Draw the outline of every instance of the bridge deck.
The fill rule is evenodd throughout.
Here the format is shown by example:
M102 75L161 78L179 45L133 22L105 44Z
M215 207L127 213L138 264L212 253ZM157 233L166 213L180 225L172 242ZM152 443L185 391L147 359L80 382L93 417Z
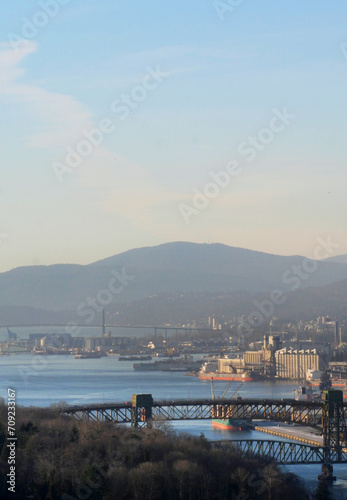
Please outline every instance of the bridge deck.
M274 460L280 464L321 464L324 460L324 448L319 446L315 446L298 443L291 443L278 441L264 440L225 440L213 442L213 446L224 451L231 450L244 456L256 456L267 457ZM345 450L339 458L337 455L333 458L334 463L347 463L347 450Z
M189 400L185 399L153 401L151 395L134 395L135 406L132 402L94 404L73 406L61 408L61 414L71 415L80 420L103 421L126 424L130 423L135 426L146 426L153 421L203 420L232 418L241 419L254 419L296 423L320 429L326 432L322 421L327 418L326 409L323 402L308 402L289 399L275 400L243 399L201 399ZM278 441L258 440L228 441L228 446L237 446L240 453L268 456L280 463L330 463L347 462L347 452L344 447L343 432L336 442L332 441L324 441L325 447ZM341 408L342 414L341 421L337 428L341 430L345 428L344 404Z
M151 406L152 418L158 420L208 420L215 418L262 419L283 422L292 422L320 428L324 403L289 400L229 399L196 399L192 400L182 399L175 400L156 400ZM62 414L73 415L80 420L89 419L96 421L111 421L117 423L128 423L132 422L133 409L131 401L119 403L112 403L79 405L62 408Z
M206 405L232 405L236 406L255 405L267 405L292 407L318 409L323 407L323 403L317 402L296 401L295 399L284 399L278 400L268 399L232 399L228 398L220 399L214 399L199 398L195 399L153 400L153 407L174 406ZM76 411L103 409L116 409L132 407L132 401L127 401L125 402L106 403L94 404L68 406L63 409L67 412L72 413ZM344 404L347 408L347 403Z

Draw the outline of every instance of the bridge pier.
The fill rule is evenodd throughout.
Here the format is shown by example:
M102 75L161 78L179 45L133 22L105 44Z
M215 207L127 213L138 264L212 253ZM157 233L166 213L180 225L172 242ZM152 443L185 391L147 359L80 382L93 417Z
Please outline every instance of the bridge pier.
M152 416L153 398L151 394L133 394L132 399L132 407L131 426L135 428L144 427L152 427Z
M336 481L336 476L333 475L333 465L331 464L327 464L323 463L321 469L322 469L322 473L318 476L318 478L320 481L324 481L331 482Z
M341 461L343 448L346 444L347 435L343 403L343 392L340 390L327 390L323 392L323 402L324 404L322 416L324 456L324 461L322 465L322 474L318 476L318 480L331 481L337 480L333 473L333 467L332 463L335 461Z

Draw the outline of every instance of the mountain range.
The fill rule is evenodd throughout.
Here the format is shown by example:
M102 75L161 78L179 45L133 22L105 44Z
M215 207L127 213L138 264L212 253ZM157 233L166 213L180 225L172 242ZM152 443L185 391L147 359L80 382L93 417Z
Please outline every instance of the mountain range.
M87 265L64 264L21 267L0 274L0 324L13 323L43 323L77 315L81 322L87 320L92 324L91 315L86 312L90 307L96 311L101 309L138 311L143 305L171 297L171 304L177 308L175 297L187 296L183 309L187 309L191 299L195 303L192 312L203 309L209 298L216 308L219 302L214 299L221 294L229 299L229 308L237 307L237 314L241 313L255 297L268 296L269 292L276 289L286 294L286 302L282 308L289 316L304 308L304 312L320 310L326 304L327 314L342 309L347 297L347 256L340 256L315 262L302 256L280 256L219 244L199 244L184 242L174 242L157 246L133 249ZM170 317L170 299L165 309ZM155 323L155 305L151 323Z

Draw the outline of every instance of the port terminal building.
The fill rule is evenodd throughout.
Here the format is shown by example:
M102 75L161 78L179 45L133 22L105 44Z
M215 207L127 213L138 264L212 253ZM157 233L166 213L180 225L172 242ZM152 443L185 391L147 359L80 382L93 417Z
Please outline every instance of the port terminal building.
M218 360L218 371L224 373L231 373L240 372L245 370L254 372L281 379L301 379L306 378L306 374L308 370L315 370L323 371L329 366L330 354L330 347L323 345L313 347L312 343L306 348L298 348L294 343L294 346L282 347L279 336L265 336L262 349L255 351L247 351L240 355L228 358L222 358Z
M327 366L326 362L324 362L325 355L316 349L308 350L296 350L284 348L275 352L276 368L276 377L284 379L305 379L308 370L315 370L323 371L325 366Z

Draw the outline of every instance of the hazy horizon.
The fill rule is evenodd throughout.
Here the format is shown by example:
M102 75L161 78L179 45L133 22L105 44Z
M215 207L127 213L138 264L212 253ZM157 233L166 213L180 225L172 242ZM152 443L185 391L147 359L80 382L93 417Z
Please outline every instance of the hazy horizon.
M242 1L162 2L155 0L131 3L89 0L76 2L14 0L3 5L0 23L0 100L2 104L1 143L2 174L0 194L0 272L21 266L62 263L90 263L131 249L162 244L170 241L213 242L280 255L301 255L312 257L318 240L330 237L338 246L334 255L347 254L347 234L345 230L346 130L347 33L345 27L347 5L332 0L328 6L312 1L284 4L271 0L267 3Z

